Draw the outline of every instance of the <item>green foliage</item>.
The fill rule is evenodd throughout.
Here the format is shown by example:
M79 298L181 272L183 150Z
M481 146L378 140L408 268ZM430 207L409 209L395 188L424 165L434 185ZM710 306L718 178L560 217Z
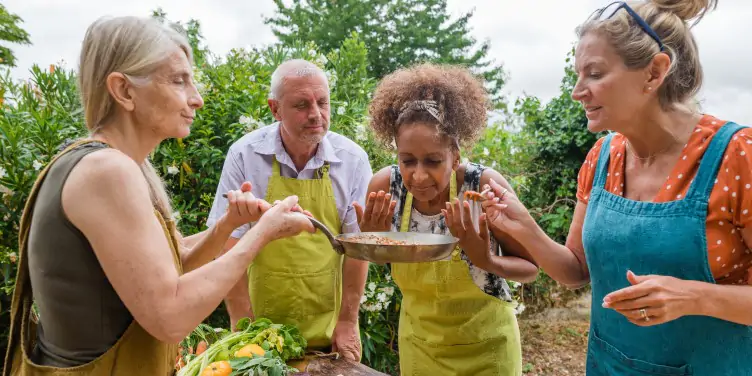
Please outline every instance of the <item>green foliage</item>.
M284 0L274 0L277 9L274 16L266 19L266 23L272 25L275 35L283 42L288 44L298 40L313 41L325 51L335 50L353 31L359 34L368 49L368 67L370 76L379 78L399 68L425 61L458 64L470 67L485 77L494 96L495 103L499 106L503 105L501 90L506 78L501 66L487 59L489 42L478 43L470 34L469 21L473 14L472 10L453 20L447 12L447 0L295 0L288 6Z
M437 47L451 55L467 55L461 42L451 43L451 37L430 35L452 29L459 41L470 14L458 21L462 25L440 29L421 23L420 17L446 19L444 1L433 1L397 17L392 13L413 3L409 0L393 2L313 1L302 4L297 0L291 7L297 17L320 18L323 26L337 13L328 8L339 7L339 22L349 26L349 18L364 21L374 29L332 27L332 33L345 32L332 40L300 36L329 44L320 45L289 40L264 48L247 50L237 49L220 58L214 57L203 44L199 23L193 21L169 24L182 28L188 36L196 58L195 80L206 104L197 114L190 136L163 142L151 156L152 163L164 178L179 216L179 228L185 234L193 234L204 229L226 153L231 144L248 132L275 122L267 107L270 78L275 67L289 58L303 58L315 62L325 70L331 85L332 130L353 139L367 151L374 171L395 162L395 155L378 144L367 127L367 107L376 82L373 60L385 56L401 56L380 69L382 74L397 66L425 58L417 52L396 53L407 50L412 38L437 38L447 44ZM507 178L546 232L560 242L565 239L575 202L576 177L585 155L598 137L588 131L581 106L568 97L577 79L569 64L561 86L561 95L545 105L532 96L518 101L513 115L490 126L474 146L463 152L463 158L495 168ZM13 82L8 67L0 69L0 216L0 272L2 279L0 295L0 334L7 335L8 315L17 259L18 226L25 201L37 174L65 141L86 136L73 73L55 66L45 69L34 66L29 82ZM390 374L399 374L397 340L401 295L384 266L371 265L366 289L360 310L360 323L364 364ZM559 293L558 286L542 272L537 282L523 286L512 283L516 297L528 304L552 304ZM395 19L414 17L409 32L389 33L383 13ZM226 312L221 307L204 322L211 327L230 328ZM397 41L373 51L377 31L389 34ZM170 22L160 9L152 15L163 22ZM423 35L418 25L423 25L429 34ZM3 336L0 345L7 344Z
M587 120L582 106L571 98L571 93L578 78L573 68L573 49L566 59L567 64L561 86L561 94L543 106L536 97L528 97L517 101L515 112L523 121L522 137L528 141L519 145L526 158L524 178L519 179L521 186L517 193L544 231L562 245L566 240L576 201L577 176L590 148L601 135L590 132L587 127ZM564 299L573 295L570 291L564 290L542 271L537 281L524 287L525 301L538 308L554 305L558 299Z
M18 25L24 21L18 15L10 13L4 5L0 3L0 41L18 44L30 44L29 34ZM0 45L0 65L15 66L15 56L9 47L6 47L4 43Z

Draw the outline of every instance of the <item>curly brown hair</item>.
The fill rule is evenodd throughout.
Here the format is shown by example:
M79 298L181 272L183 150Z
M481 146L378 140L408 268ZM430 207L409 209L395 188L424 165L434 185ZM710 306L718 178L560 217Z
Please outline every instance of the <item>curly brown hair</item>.
M490 100L482 81L465 68L460 66L430 64L426 63L398 70L384 77L376 89L369 110L371 119L370 125L379 140L387 146L391 146L397 135L400 126L418 122L435 124L440 132L454 140L462 147L470 145L478 139L487 122L487 112L490 108ZM413 102L422 100L435 101L439 115L444 120L440 122L425 109L409 105Z

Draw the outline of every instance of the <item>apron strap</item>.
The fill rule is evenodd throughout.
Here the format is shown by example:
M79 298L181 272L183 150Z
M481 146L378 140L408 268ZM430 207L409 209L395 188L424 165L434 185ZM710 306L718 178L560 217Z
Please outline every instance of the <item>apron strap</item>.
M316 174L315 174L318 179L329 179L330 166L329 162L324 162L324 164L318 170L317 168Z
M319 179L328 179L329 177L330 166L329 162L325 162L314 174L315 177ZM276 178L281 177L281 168L276 156L273 156L272 171L272 176Z
M281 177L280 166L276 158L276 156L273 156L272 171L272 176L276 178Z
M604 188L605 186L608 171L608 167L610 156L610 152L611 148L610 146L614 133L609 133L606 137L602 145L598 159L594 180L592 188Z
M687 194L687 198L700 201L707 202L714 185L715 185L715 180L728 144L736 132L747 127L731 122L727 122L712 138L707 149L702 158L698 172Z
M409 228L412 209L413 195L408 191L403 208L402 217L400 228L400 232L409 232ZM455 197L457 197L457 190L456 171L452 170L450 181L450 200ZM458 245L452 253L452 258L455 262L461 260L461 250Z
M48 163L38 175L27 199L22 215L19 227L19 249L17 273L11 305L10 322L10 329L8 337L8 345L4 363L3 376L10 375L12 365L16 347L25 342L22 337L28 333L32 294L27 258L28 248L28 237L32 221L33 211L39 190L49 170L58 159L72 150L82 145L95 142L102 143L101 141L87 139L74 142L59 153ZM24 353L27 349L21 349Z

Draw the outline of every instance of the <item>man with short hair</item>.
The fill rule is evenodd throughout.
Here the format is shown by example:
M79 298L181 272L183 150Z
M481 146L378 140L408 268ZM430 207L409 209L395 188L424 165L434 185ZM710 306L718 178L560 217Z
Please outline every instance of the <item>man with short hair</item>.
M330 92L326 76L320 68L306 60L290 60L280 65L272 75L268 105L277 122L249 133L234 143L228 152L207 226L211 226L225 211L227 201L221 194L238 189L246 181L251 182L254 195L271 203L291 195L298 195L300 206L337 233L360 232L353 203L358 202L363 206L372 172L366 152L354 142L329 130L330 108ZM368 272L368 262L339 256L332 248L325 235L319 231L314 234L307 233L270 243L249 266L247 276L227 295L226 304L233 327L242 317L265 317L277 323L293 324L299 327L311 350L336 351L345 357L356 361L360 360L361 348L358 327L358 311ZM235 230L225 248L231 248L252 225L247 225Z

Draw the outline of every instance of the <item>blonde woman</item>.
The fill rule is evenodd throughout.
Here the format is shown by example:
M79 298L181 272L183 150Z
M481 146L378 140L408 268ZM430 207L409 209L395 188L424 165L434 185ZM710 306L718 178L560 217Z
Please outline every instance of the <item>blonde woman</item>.
M32 192L20 226L22 242L18 274L13 301L10 337L3 375L169 375L173 371L177 343L215 309L257 254L270 241L313 229L309 221L296 211L296 197L289 197L275 207L254 198L247 183L240 191L229 191L230 203L226 213L209 231L184 239L176 232L165 187L146 158L164 139L187 137L197 109L204 104L192 81L191 48L184 37L150 19L125 17L97 20L86 32L81 52L79 76L86 123L92 136L65 149L41 174ZM227 253L217 258L232 231L248 221L260 221ZM30 305L33 300L40 312L38 323L30 322Z
M752 375L752 285L752 130L695 110L692 102L702 83L703 76L698 51L688 23L715 6L716 0L654 0L634 3L617 2L599 10L580 27L574 65L579 78L571 96L585 107L589 130L614 132L596 142L579 173L577 202L566 246L555 243L538 227L513 194L492 183L499 204L486 203L490 226L510 233L525 245L549 276L572 288L591 282L593 296L587 367L587 375L706 375L721 376Z

